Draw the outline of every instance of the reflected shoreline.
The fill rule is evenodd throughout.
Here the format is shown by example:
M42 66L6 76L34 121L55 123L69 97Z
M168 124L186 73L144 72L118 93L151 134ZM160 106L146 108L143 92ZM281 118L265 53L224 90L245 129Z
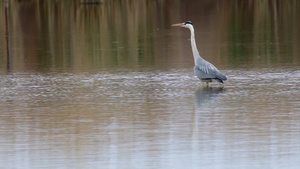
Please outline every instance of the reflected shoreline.
M165 69L171 69L183 67L191 67L193 63L189 43L186 37L187 32L182 30L175 30L170 28L171 24L191 19L195 25L195 33L199 38L196 43L201 56L219 68L224 70L252 65L260 67L279 67L283 64L289 64L300 65L299 52L300 39L296 38L300 28L298 20L298 11L299 3L291 3L287 1L265 1L261 3L248 2L241 4L237 1L174 1L151 1L147 2L121 1L104 1L99 5L84 5L80 2L90 2L85 0L79 1L51 1L29 0L27 1L8 1L9 5L5 13L0 14L0 17L5 18L2 28L0 25L0 32L7 32L8 28L4 25L11 26L9 34L15 35L8 44L13 55L19 57L8 59L6 69L13 71L46 71L67 70L101 70L109 68L116 68L135 69L142 67ZM2 50L3 54L9 52ZM195 6L199 9L194 10ZM5 45L3 41L1 46Z

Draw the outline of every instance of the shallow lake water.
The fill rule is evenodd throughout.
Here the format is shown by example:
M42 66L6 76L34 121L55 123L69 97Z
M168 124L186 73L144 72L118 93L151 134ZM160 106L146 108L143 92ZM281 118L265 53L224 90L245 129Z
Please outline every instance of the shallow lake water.
M257 3L251 1L242 3L215 1L149 1L105 1L96 5L84 5L77 2L32 1L10 1L8 9L1 1L2 14L0 31L7 34L1 34L0 63L0 168L131 168L299 168L300 161L300 39L298 39L300 24L296 21L300 13L299 3L294 1L262 2ZM209 88L203 87L193 72L193 59L190 46L189 31L183 28L171 28L170 24L192 19L195 26L197 44L201 55L221 70L229 78L224 84L212 83ZM10 31L4 26L9 24Z

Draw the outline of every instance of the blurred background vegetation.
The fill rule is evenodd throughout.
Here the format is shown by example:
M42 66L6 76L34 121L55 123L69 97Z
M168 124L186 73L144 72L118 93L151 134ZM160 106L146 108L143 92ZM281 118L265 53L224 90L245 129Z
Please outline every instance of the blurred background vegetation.
M7 55L6 26L6 18L8 18L10 32L9 33L12 70L17 71L57 71L61 70L78 71L86 71L113 68L138 69L142 67L150 68L169 69L180 67L189 67L193 65L190 48L188 31L169 27L171 24L191 20L196 28L196 40L201 55L222 69L228 69L250 65L254 67L269 67L287 65L300 65L299 55L300 41L299 35L300 25L299 19L300 15L300 0L267 0L263 1L249 0L167 0L100 0L95 4L84 4L79 0L61 1L39 0L8 0L8 8L4 0L0 2L0 68L1 72L6 71L8 59Z

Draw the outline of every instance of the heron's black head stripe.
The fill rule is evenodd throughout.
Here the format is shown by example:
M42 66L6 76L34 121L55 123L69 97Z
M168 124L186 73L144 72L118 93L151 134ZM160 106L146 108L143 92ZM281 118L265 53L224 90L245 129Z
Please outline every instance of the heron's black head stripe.
M194 24L190 21L188 21L184 22L185 25L189 24L193 25Z

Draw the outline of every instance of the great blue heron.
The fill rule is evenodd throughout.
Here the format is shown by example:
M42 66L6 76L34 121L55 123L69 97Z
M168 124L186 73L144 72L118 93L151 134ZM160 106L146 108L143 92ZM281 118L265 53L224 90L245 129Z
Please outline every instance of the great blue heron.
M218 81L218 82L222 83L227 80L227 77L220 72L214 65L205 60L200 56L196 46L194 30L193 25L191 21L187 21L183 23L174 24L171 26L178 26L182 27L187 28L190 30L191 34L191 40L190 38L192 50L195 64L194 69L194 71L198 78L201 80L202 84L205 82L207 83L207 87L209 86L209 82L212 82L212 80Z

